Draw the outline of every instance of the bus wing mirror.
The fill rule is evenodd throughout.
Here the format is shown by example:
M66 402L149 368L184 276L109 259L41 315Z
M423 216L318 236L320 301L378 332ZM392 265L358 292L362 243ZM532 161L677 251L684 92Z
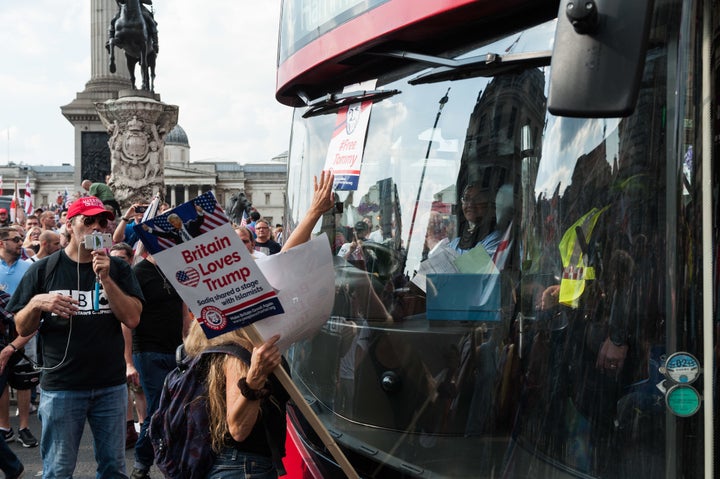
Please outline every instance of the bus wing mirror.
M644 65L650 26L650 14L652 10L652 0L562 0L560 4L551 65L550 85L548 109L554 115L574 117L617 117L630 115L634 110Z

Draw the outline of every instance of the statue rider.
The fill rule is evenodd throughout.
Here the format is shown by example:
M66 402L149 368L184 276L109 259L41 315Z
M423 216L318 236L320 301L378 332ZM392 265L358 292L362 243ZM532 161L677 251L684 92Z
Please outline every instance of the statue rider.
M151 39L153 50L156 54L159 53L157 23L154 18L153 12L143 5L152 5L152 0L141 0L142 4L141 11L146 25L148 29L148 33ZM109 39L114 38L115 34L115 24L121 13L121 5L125 0L116 0L118 7L118 11L111 21L110 24L108 40L106 43L106 48L109 52Z

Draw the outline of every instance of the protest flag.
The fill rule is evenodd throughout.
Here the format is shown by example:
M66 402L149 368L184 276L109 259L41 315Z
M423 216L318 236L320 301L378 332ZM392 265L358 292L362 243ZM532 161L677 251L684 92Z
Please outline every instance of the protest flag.
M17 213L18 213L19 202L18 195L18 189L17 180L14 183L15 189L14 187L13 197L11 201L10 208L10 215L11 223L16 223L18 217Z
M155 196L151 202L148 206L142 218L141 222L144 222L155 217L157 213L161 199L158 191ZM136 263L146 256L146 251L142 241L137 241L134 246L134 255Z
M33 203L31 190L29 176L26 176L25 189L25 193L24 210L27 216L33 214Z

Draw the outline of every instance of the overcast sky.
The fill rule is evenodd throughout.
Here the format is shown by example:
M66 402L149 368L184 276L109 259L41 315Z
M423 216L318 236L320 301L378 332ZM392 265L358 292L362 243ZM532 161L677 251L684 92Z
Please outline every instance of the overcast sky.
M236 161L242 164L265 162L288 149L291 109L280 104L274 99L277 43L280 0L257 1L217 0L202 2L187 0L154 0L155 16L158 23L160 51L157 61L155 89L163 102L180 106L179 123L189 136L191 161ZM0 165L10 161L15 163L53 165L74 162L73 126L61 115L60 107L72 102L90 78L90 0L0 0Z

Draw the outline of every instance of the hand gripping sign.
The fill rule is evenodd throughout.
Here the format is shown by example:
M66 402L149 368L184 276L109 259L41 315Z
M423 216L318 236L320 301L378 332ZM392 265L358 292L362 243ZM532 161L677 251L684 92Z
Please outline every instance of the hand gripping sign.
M144 245L153 255L162 272L174 286L209 338L243 327L261 319L283 313L283 308L277 293L270 285L243 244L230 225L229 220L210 191L191 201L183 204L166 213L153 218L134 227Z
M229 219L218 205L212 193L208 192L163 214L134 227L144 245L153 256L164 275L169 279L210 338L247 325L246 331L254 344L259 345L268 337L281 333L280 349L285 350L291 343L315 333L329 317L334 296L334 273L328 239L324 235L281 254L262 259L263 266L279 290L273 289L229 223ZM283 368L277 368L274 373L349 479L355 479L359 476L325 427ZM302 271L314 278L313 288L309 289L307 283L287 280L302 276ZM281 295L284 302L292 305L292 310L286 313L281 303ZM264 318L268 320L252 324Z

